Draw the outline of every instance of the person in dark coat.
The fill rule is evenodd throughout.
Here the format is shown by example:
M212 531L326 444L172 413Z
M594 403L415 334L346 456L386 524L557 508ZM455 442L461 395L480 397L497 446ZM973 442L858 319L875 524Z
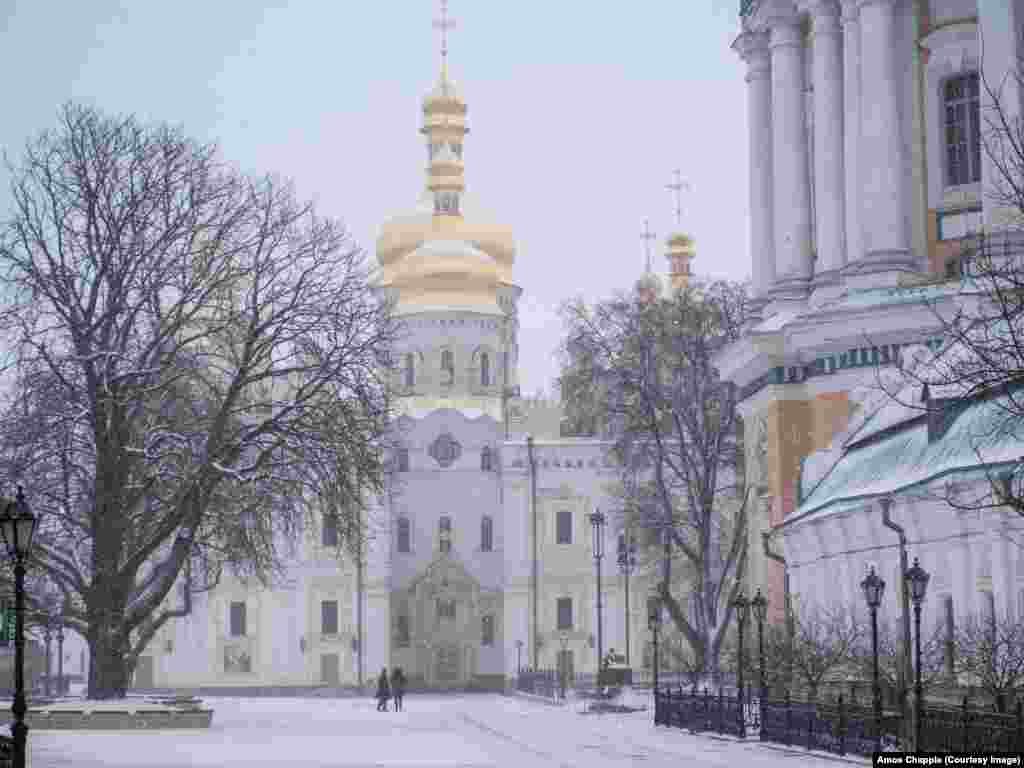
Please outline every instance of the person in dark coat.
M387 671L384 667L378 679L378 686L376 696L378 702L377 711L387 711L387 702L391 695Z
M406 681L401 668L397 667L392 671L391 682L391 691L394 699L396 712L402 711L402 705Z

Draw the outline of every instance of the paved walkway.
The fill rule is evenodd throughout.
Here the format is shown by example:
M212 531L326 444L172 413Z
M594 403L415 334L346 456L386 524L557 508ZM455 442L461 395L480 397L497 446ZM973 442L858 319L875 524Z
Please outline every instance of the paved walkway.
M652 726L650 712L630 715L582 715L571 708L554 707L510 696L407 696L405 712L377 713L373 701L365 699L207 699L216 711L213 728L203 731L127 732L81 732L35 731L30 734L30 768L170 768L228 766L294 766L298 768L355 768L393 766L433 766L535 768L601 768L634 765L677 768L681 759L700 765L766 768L782 764L840 767L836 760L798 752L790 753Z

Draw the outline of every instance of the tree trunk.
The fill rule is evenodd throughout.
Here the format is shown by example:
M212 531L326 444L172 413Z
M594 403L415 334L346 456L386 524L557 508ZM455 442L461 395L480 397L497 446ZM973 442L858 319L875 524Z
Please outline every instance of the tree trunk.
M125 697L134 669L134 659L128 651L122 635L118 628L111 630L105 627L91 627L87 638L90 656L88 690L88 699L116 699Z

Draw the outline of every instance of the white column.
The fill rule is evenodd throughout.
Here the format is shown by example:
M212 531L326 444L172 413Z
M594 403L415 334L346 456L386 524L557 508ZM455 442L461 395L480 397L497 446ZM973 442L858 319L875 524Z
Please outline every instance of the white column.
M897 64L894 0L860 0L861 77L861 133L859 150L865 255L855 271L860 274L914 269L913 260L910 254L907 222L908 196L904 183L905 153L900 131L900 78L907 76Z
M759 304L766 301L776 275L775 252L773 233L772 116L770 61L767 33L747 32L739 38L734 47L748 65L745 80L747 84L749 152L750 173L749 182L750 232L750 247L755 298Z
M1021 116L1021 97L1015 74L1017 63L1017 15L1014 10L1015 0L978 0L978 11L982 77L980 85L980 112L982 142L991 129L995 133L987 140L998 143L1006 131L997 127L1002 118L993 110L997 105L1012 127ZM1000 205L998 199L993 200L991 196L1000 197L999 188L1006 189L1007 183L982 147L981 156L982 205L985 226L989 231L1007 228L1007 215L1014 212L1014 205Z
M799 22L796 15L773 19L770 31L774 198L779 204L773 206L776 274L772 293L780 298L802 298L806 293L812 270L810 242L810 196L804 95L803 42Z
M842 20L843 32L843 65L844 85L843 92L845 119L843 148L844 160L845 218L845 253L847 262L860 262L863 258L863 237L861 219L862 192L859 181L858 151L861 131L860 104L861 97L860 90L860 33L857 10L857 0L844 0Z
M844 87L838 4L836 0L818 0L812 8L813 28L814 150L814 163L817 258L814 279L816 285L835 283L846 260L844 237L844 152L843 134L844 108L843 93Z

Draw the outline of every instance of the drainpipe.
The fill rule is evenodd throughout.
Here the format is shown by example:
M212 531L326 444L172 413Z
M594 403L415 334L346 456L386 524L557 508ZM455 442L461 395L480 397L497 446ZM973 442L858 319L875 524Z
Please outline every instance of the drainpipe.
M892 521L890 514L891 510L892 498L884 497L879 502L882 513L882 520L886 527L896 532L899 538L900 560L900 572L898 589L902 619L902 647L899 653L899 662L897 666L897 683L902 707L906 710L908 688L906 683L913 678L910 663L911 633L910 628L910 616L908 586L904 577L908 569L908 561L906 547L906 538L904 529Z
M534 670L539 669L539 650L537 641L539 637L538 612L538 593L539 589L538 566L538 530L536 461L534 451L534 442L531 434L526 437L531 480L530 485L531 495L532 539L532 565L531 578L532 622L530 644L532 651L532 666Z

